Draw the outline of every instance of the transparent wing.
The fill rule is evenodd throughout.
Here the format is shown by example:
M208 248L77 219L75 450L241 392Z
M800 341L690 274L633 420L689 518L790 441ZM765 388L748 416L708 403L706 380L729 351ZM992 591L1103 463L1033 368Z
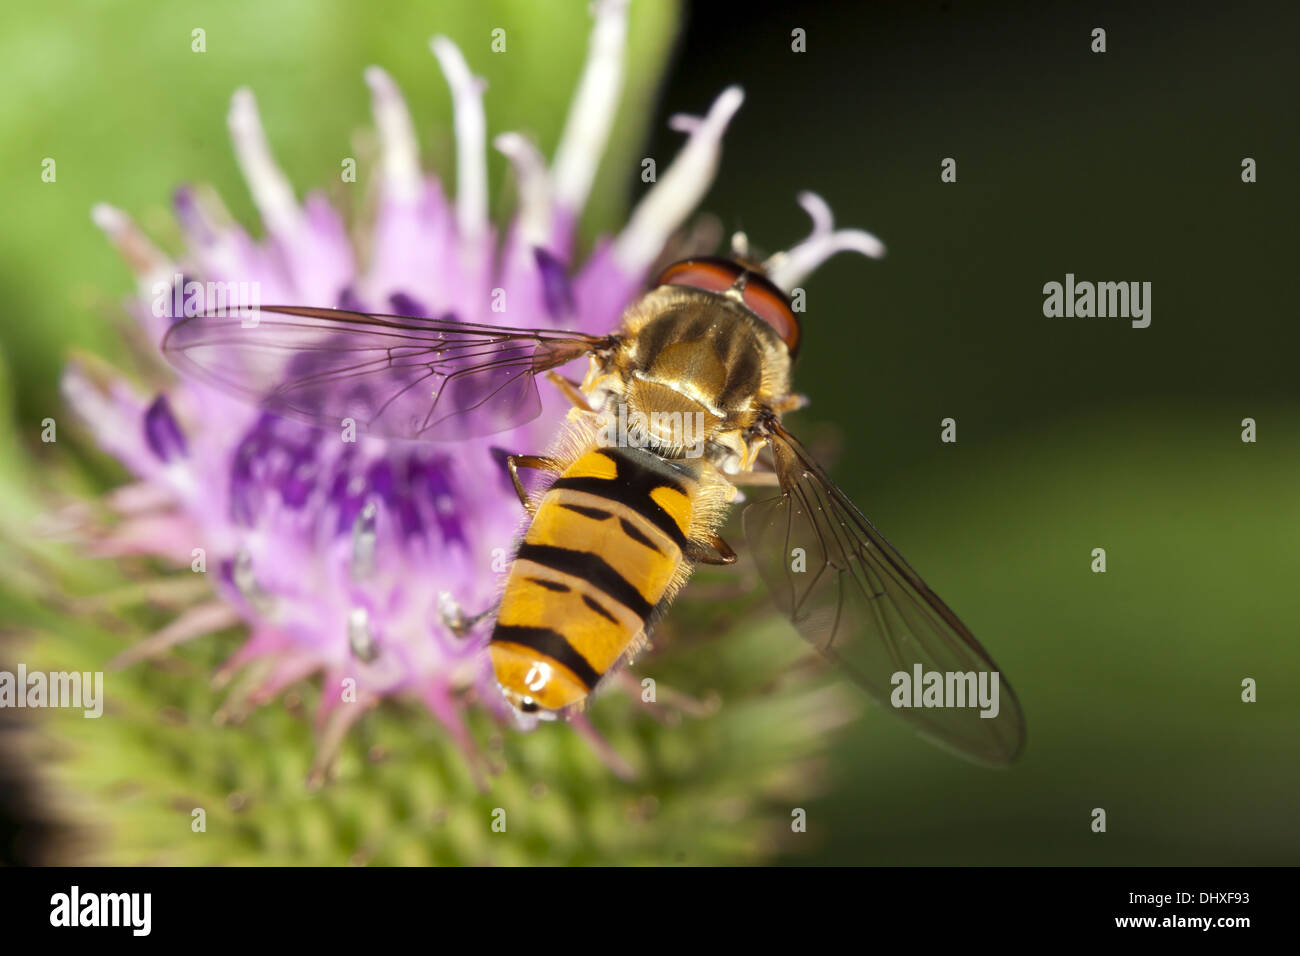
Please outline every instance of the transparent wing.
M272 306L254 310L250 316L195 316L175 324L164 338L162 350L175 367L224 391L257 404L274 413L324 427L338 428L344 419L352 419L359 430L382 437L442 441L488 435L522 424L541 413L535 375L589 353L610 347L615 339L570 332L513 329L443 320L381 315L326 309Z
M773 419L768 434L782 489L780 497L751 503L742 514L746 535L759 569L775 601L805 639L854 678L884 709L897 713L929 738L973 760L1007 765L1018 757L1026 738L1023 712L1009 683L998 674L997 666L972 634L835 485L795 439ZM945 704L964 702L967 706L895 707L890 696L904 694L896 674L907 674L906 702L925 689L911 690L918 673L944 674ZM983 717L977 701L980 681L984 680L985 700L997 700L996 716ZM951 680L952 696L947 696L949 674L976 676Z

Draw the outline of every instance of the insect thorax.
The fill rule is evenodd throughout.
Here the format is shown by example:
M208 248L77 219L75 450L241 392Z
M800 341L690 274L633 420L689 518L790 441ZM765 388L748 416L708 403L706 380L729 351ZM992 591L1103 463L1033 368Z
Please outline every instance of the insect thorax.
M733 466L750 458L744 437L763 406L788 390L789 360L782 343L747 311L715 296L684 288L662 288L644 297L625 315L623 343L607 360L595 360L583 389L601 406L605 438L612 444L642 446L668 458L697 458L705 455L720 466L731 459Z

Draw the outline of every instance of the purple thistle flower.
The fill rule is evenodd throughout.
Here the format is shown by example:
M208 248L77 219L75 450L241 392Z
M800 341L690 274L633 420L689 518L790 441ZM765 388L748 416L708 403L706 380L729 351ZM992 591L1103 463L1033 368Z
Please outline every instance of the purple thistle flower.
M346 730L368 707L389 694L416 694L476 763L463 709L474 700L504 719L513 714L497 688L487 656L488 620L522 514L492 449L534 453L548 447L567 411L565 400L544 390L542 415L527 425L484 439L437 445L359 438L353 443L243 405L203 384L181 380L156 397L142 394L124 379L106 384L74 364L65 374L64 394L104 448L120 460L137 480L111 497L122 519L95 543L101 555L151 554L214 573L217 594L118 657L121 665L244 621L251 635L221 672L251 674L227 705L234 713L259 705L311 674L325 679L317 723L324 739L316 770L323 773ZM259 242L230 220L213 195L184 187L175 193L175 213L189 246L179 262L156 249L123 212L103 204L92 217L122 253L139 279L139 295L130 305L151 344L160 343L190 282L257 284L261 302L457 318L467 322L607 333L644 285L649 270L713 181L725 128L744 98L739 87L725 89L703 117L674 117L688 141L616 236L599 242L586 261L572 270L576 230L619 99L626 37L626 3L598 3L588 58L556 156L549 166L529 139L511 132L494 138L517 178L519 207L501 238L488 220L483 87L450 39L434 38L431 47L452 90L458 189L450 201L437 178L421 171L412 121L396 85L378 66L365 71L381 148L377 202L360 257L340 216L319 192L300 202L270 153L251 91L235 92L228 120L236 154L266 231ZM806 193L799 198L814 220L813 235L773 261L772 279L788 290L833 253L847 249L878 257L884 248L866 232L834 230L826 203ZM613 760L588 724L575 720L600 753Z

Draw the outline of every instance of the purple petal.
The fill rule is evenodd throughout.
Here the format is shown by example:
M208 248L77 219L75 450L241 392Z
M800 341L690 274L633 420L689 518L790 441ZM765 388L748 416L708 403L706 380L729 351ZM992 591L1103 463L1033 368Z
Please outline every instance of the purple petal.
M414 298L402 292L396 292L389 296L390 303L396 314L404 316L432 318L432 314L425 306Z
M147 443L156 456L163 462L168 462L177 457L184 457L188 451L184 436L172 412L166 396L160 394L148 408L144 415L144 430Z
M551 318L559 320L572 314L574 310L573 290L565 266L545 249L536 246L533 251L534 257L541 279L541 289L545 308Z

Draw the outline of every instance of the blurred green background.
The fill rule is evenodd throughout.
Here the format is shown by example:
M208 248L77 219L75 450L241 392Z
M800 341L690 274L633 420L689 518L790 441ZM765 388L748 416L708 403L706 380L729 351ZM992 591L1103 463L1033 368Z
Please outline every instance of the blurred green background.
M729 82L747 89L706 209L768 251L790 245L808 229L794 194L811 188L829 201L841 225L870 228L890 249L881 263L843 255L810 278L798 383L814 402L791 426L832 425L842 444L832 474L984 642L1016 687L1030 723L1027 754L1008 772L978 769L931 748L877 709L824 738L832 747L820 787L800 786L818 720L793 699L741 704L683 730L647 731L602 701L614 741L645 748L655 772L637 789L612 783L575 747L536 741L519 753L505 790L544 779L536 830L567 850L525 845L499 861L625 862L774 859L800 863L1293 864L1300 861L1300 657L1295 646L1300 609L1300 426L1292 277L1297 215L1297 9L1283 5L1183 3L1136 11L1120 5L914 3L811 6L698 4L684 11L652 0L634 6L632 81L585 234L611 228L641 190L639 157L670 158L681 138L664 127L671 112L699 112ZM223 115L235 86L253 87L276 155L299 190L333 182L352 135L368 123L362 67L382 63L406 90L429 162L449 178L448 98L424 42L433 31L453 36L488 82L489 133L521 127L552 148L587 40L586 4L111 4L67 2L59 15L7 6L0 37L7 227L0 234L3 317L5 529L20 530L35 481L99 488L116 472L92 455L75 470L37 438L41 418L60 415L56 375L71 345L119 358L123 346L108 318L132 281L87 217L98 199L124 207L166 243L170 189L181 181L214 183L243 223L254 222L227 144ZM244 733L222 732L184 749L159 714L197 726L219 703L200 680L223 648L209 645L137 676L114 752L91 740L87 722L61 720L31 758L40 765L72 762L70 817L105 819L119 831L116 859L175 860L138 788L278 793L280 801L255 825L232 808L239 834L201 861L327 860L357 832L424 833L430 801L466 814L502 798L454 800L457 763L400 760L439 743L399 710L372 722L349 761L382 751L368 791L342 785L309 802L296 788L312 745L302 722L272 707ZM7 627L26 655L90 668L124 640L52 598L50 580L82 594L110 587L113 570L97 564L54 571L55 550L8 545ZM738 695L761 686L798 640L780 623L741 616L741 635L718 652L675 637L727 623L688 595L672 628L676 685L719 679ZM1070 271L1080 279L1152 282L1152 323L1043 317L1041 287ZM762 787L771 819L806 807L809 833L762 843L728 802ZM484 850L450 836L447 848L363 853L380 862L482 861ZM625 807L649 798L662 809L629 835ZM486 54L489 29L508 27L509 55ZM504 164L493 159L494 209L505 210ZM273 738L283 757L246 778ZM207 28L208 54L189 53L192 27ZM40 183L42 157L58 159L58 184ZM957 159L958 183L939 182L944 157ZM944 417L957 419L957 444L939 442ZM1259 182L1242 184L1241 159L1257 160ZM1258 680L1258 703L1240 702L1244 677ZM1108 833L1089 830L1094 807L1107 809ZM1240 441L1244 417L1258 422L1258 443ZM1107 53L1089 51L1096 26L1107 29ZM1107 573L1089 570L1096 547L1107 549ZM807 53L791 52L792 29L806 30Z

